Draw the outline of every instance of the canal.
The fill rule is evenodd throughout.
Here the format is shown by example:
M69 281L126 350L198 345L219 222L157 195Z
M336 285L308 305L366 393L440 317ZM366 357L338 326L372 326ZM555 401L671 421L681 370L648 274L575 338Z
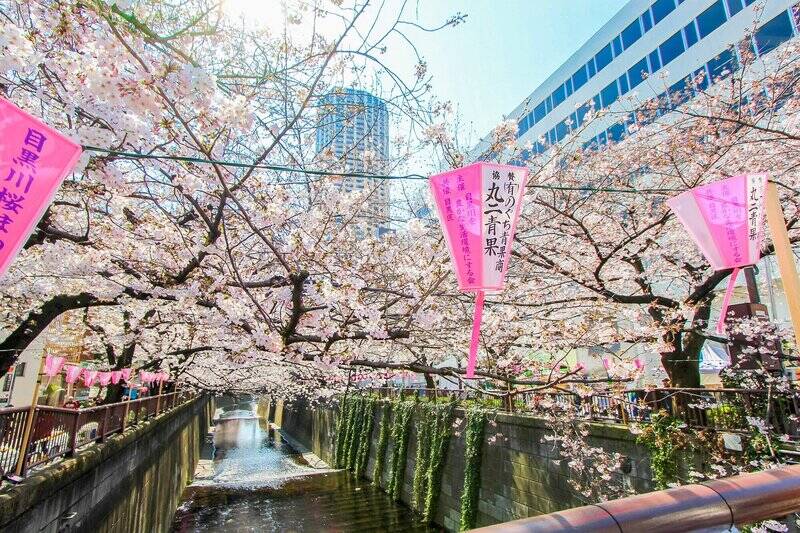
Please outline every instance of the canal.
M185 491L173 522L173 532L252 532L428 532L439 531L421 523L410 509L394 502L382 491L367 481L357 480L349 472L330 469L323 464L311 465L272 429L264 418L258 416L255 403L245 402L226 407L218 416L212 445L206 451L206 460L201 461L193 483Z

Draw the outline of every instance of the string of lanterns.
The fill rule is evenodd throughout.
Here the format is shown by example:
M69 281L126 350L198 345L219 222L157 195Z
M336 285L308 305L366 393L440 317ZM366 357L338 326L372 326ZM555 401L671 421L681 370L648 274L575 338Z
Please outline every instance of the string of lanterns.
M66 383L72 385L81 379L86 387L90 387L96 383L105 388L110 383L116 385L122 380L127 383L131 383L131 377L134 373L134 369L130 368L108 371L93 370L76 365L66 364L66 358L61 356L55 356L47 355L43 371L45 375L51 378L63 372ZM169 373L164 371L154 372L140 370L139 375L140 381L144 384L163 383L169 379Z

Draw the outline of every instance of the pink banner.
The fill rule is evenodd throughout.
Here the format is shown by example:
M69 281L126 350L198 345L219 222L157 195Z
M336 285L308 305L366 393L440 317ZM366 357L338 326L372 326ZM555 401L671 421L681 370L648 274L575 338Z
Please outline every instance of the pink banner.
M766 174L747 174L724 179L688 190L668 200L669 206L687 230L713 268L718 271L732 269L727 289L723 300L720 318L717 324L717 332L722 334L728 308L740 267L754 265L759 261L764 234Z
M129 382L132 371L132 369L130 368L125 368L121 370L120 369L121 376L124 381Z
M76 163L81 154L81 146L4 99L0 97L0 174L0 278L4 275L13 259L24 244L47 208L60 185Z
M108 385L111 379L111 372L99 372L97 376L98 381L100 385L104 387Z
M474 164L430 177L429 182L460 290L467 292L476 292L476 298L466 376L473 379L476 366L485 291L503 291L511 252L511 248L521 208L528 168L479 162Z
M119 383L119 382L122 377L122 372L117 370L118 371L113 371L109 374L111 374L111 383L115 385Z
M61 370L65 362L65 357L56 356L52 356L48 355L45 361L44 371L45 375L51 378L60 373Z
M74 384L78 380L80 376L83 371L83 367L72 365L66 365L64 369L65 371L65 381L69 384Z
M83 374L83 382L86 387L91 387L95 382L98 375L98 371L94 370L90 370L86 369Z

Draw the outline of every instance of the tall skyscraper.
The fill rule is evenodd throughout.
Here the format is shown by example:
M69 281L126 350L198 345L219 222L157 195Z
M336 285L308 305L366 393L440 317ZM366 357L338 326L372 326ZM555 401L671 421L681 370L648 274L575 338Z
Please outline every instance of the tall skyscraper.
M689 98L692 92L736 69L739 60L737 51L730 46L746 39L758 57L767 54L783 42L798 35L796 0L630 0L621 10L508 115L518 122L518 138L522 144L531 142L531 153L542 153L583 125L589 107L584 103L592 101L595 109L608 108L609 112L580 133L584 146L601 145L621 139L636 130L635 102L629 102L624 96L635 90L641 103L656 95ZM481 153L490 145L488 136L473 153ZM754 21L757 31L750 36Z
M382 173L386 170L389 152L388 114L385 102L368 92L352 88L342 88L325 95L319 103L319 123L316 133L316 149L318 156L332 158L340 162L339 168L346 172ZM344 177L340 184L344 191L366 191L370 193L364 219L357 222L378 237L388 231L389 211L389 185L387 181L360 177Z

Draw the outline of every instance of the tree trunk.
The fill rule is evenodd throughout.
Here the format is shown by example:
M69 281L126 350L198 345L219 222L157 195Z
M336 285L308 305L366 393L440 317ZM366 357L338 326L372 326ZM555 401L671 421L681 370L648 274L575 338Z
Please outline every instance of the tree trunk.
M675 322L670 325L670 331L678 331L678 333L669 333L663 338L674 347L673 351L662 354L662 363L669 375L672 387L678 387L697 388L701 387L700 369L699 365L702 349L706 339L701 333L708 327L711 311L710 298L706 299L697 304L688 332L679 332L684 326L684 322Z
M82 293L75 295L59 295L52 298L43 304L37 309L30 311L27 316L0 344L0 375L6 373L11 366L17 359L19 354L33 342L46 328L51 322L66 311L92 306L107 305L116 305L115 301L100 300L95 296L89 293Z

